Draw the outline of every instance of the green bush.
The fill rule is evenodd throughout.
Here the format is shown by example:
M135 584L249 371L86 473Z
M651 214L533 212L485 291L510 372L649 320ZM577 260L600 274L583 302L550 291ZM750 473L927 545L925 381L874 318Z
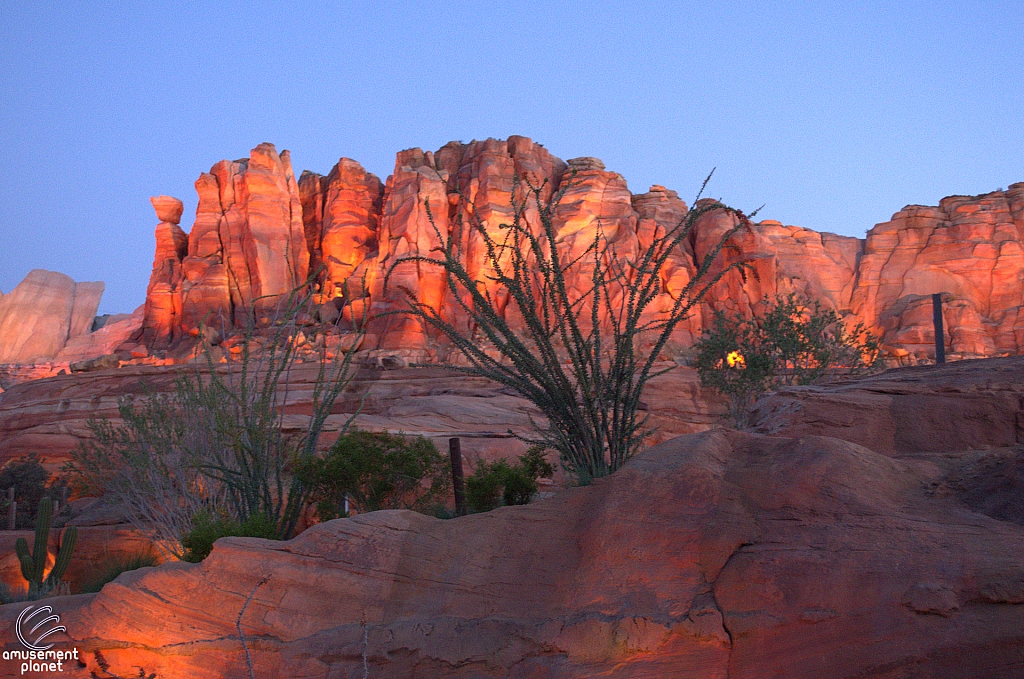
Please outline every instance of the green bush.
M182 545L185 550L181 560L194 563L202 562L211 552L215 541L223 537L235 536L240 537L254 537L268 539L278 539L277 522L265 515L259 514L253 515L242 522L227 516L215 516L203 511L192 517L193 529L182 538Z
M319 518L324 521L345 516L345 497L349 499L349 505L361 513L386 509L409 509L428 512L447 496L450 486L447 462L431 441L422 437L408 438L400 434L352 429L340 437L326 455L296 460L295 474L311 491L310 499L315 503Z
M144 550L133 554L117 557L112 557L103 561L99 567L95 575L84 583L81 588L81 593L98 593L104 585L116 579L120 574L146 567L151 567L159 565L159 556L151 550Z
M67 484L65 477L58 476L53 478L41 463L37 455L32 454L9 462L0 469L0 511L4 512L0 519L5 518L8 506L6 490L13 486L15 490L15 499L17 503L16 528L21 530L33 528L40 501L46 496L55 501L60 499Z
M819 302L804 303L792 294L763 300L763 313L747 319L716 312L712 324L695 345L697 369L703 386L714 389L729 398L731 418L737 427L747 426L749 409L760 394L778 387L824 383L845 376L862 374L876 367L879 353L878 342L860 323L848 330L836 310L822 308Z
M533 446L514 464L509 464L505 459L491 463L481 462L470 477L466 481L466 498L470 509L475 512L486 512L501 506L524 505L529 503L538 490L537 479L542 478L550 478L553 474L553 468L544 457L544 448L540 446Z
M150 536L165 556L177 558L184 556L183 537L193 532L192 518L202 513L231 516L244 525L262 515L275 521L277 538L292 538L310 499L305 486L291 473L294 460L314 457L325 423L335 402L352 378L354 356L362 340L365 315L343 351L329 354L325 343L319 345L320 359L312 391L311 415L300 432L285 431L286 404L295 365L303 361L298 336L310 330L306 325L315 302L316 274L286 295L262 298L258 309L255 304L248 309L247 321L234 342L241 354L222 365L214 336L222 334L205 325L200 328L197 363L178 372L172 393L154 393L143 382L141 394L123 397L119 404L120 423L102 418L87 421L92 437L82 442L68 467L79 487L107 497L134 527Z

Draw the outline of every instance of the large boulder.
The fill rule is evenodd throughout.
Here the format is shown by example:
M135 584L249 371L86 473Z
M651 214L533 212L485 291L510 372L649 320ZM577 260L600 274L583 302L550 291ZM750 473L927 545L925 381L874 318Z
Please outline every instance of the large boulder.
M86 667L72 667L69 676L86 676L103 662L118 677L139 672L204 679L246 676L248 656L256 676L371 677L700 677L761 678L1015 677L1024 659L1024 527L983 514L953 494L931 492L958 463L900 461L845 441L825 437L777 438L717 431L674 439L648 450L611 477L533 504L445 521L405 511L378 512L317 525L288 543L227 537L200 566L178 563L123 575L97 595L49 600L68 633L55 648L77 647ZM0 644L15 649L14 622L24 605L0 607Z

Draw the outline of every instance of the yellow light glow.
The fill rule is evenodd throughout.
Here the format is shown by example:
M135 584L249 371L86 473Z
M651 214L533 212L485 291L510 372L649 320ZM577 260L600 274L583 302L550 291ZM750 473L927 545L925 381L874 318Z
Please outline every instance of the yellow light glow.
M727 355L726 359L730 368L736 367L745 368L745 361L743 356L737 351L733 351Z

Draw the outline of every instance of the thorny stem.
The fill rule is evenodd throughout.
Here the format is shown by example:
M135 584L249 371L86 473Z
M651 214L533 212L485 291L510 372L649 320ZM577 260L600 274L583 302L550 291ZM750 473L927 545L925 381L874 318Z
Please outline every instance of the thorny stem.
M442 334L465 358L470 366L450 366L455 370L495 380L535 404L549 422L543 427L534 423L537 437L517 437L558 451L569 472L582 482L613 472L635 453L649 433L640 412L640 397L646 381L661 373L653 367L673 332L712 287L733 269L745 274L746 263L738 260L711 271L718 256L738 230L749 227L749 216L715 200L694 206L677 225L654 237L650 245L628 261L615 250L599 221L593 240L580 252L571 252L555 225L557 208L568 189L575 185L570 178L545 204L542 195L545 185L515 176L511 200L512 222L498 226L502 233L494 234L483 224L467 197L456 189L460 199L453 223L443 234L426 200L424 208L439 244L428 253L396 258L385 275L385 290L396 267L407 263L441 268L454 305L498 352L499 357L487 352L474 337L456 327L452 309L429 307L405 287L406 308L392 313L407 313ZM736 222L695 266L693 278L673 298L666 312L651 307L665 290L661 272L671 256L680 251L701 216L721 209ZM463 228L484 247L484 271L472 274L462 259ZM639 340L647 334L655 338L646 357L639 354ZM522 327L508 323L505 305L516 307Z

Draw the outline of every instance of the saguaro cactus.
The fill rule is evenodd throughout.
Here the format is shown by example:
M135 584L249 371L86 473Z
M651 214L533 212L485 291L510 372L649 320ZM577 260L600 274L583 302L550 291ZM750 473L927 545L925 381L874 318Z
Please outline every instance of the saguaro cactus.
M53 568L44 580L43 576L46 564L48 541L53 512L53 501L49 498L43 498L40 503L36 520L34 546L32 553L30 553L25 538L18 538L15 544L15 549L20 562L22 574L29 584L29 596L36 596L51 590L60 581L67 569L77 537L77 528L73 526L67 528L63 534Z

